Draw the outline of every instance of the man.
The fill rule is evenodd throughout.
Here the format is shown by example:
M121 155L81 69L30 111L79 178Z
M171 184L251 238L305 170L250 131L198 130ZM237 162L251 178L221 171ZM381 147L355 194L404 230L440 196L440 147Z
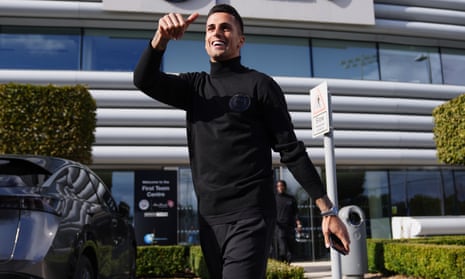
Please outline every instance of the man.
M322 227L327 245L329 245L329 231L333 232L342 239L348 251L349 239L345 226L332 210L332 204L325 194L323 185L301 142L296 139L283 92L272 78L243 66L240 62L240 50L245 41L242 19L234 8L223 3L213 7L207 16L205 40L205 49L210 58L210 73L198 72L173 75L160 72L160 66L164 52L170 40L180 39L190 24L198 18L199 14L195 12L186 19L178 13L170 13L159 19L157 30L149 45L143 53L134 73L134 83L142 91L152 98L186 111L186 120L189 154L194 186L198 200L200 241L210 276L214 279L225 278L257 279L264 278L276 217L275 199L272 187L273 179L271 149L280 152L281 160L291 171L301 185L309 192L324 215Z
M278 180L276 183L276 193L277 219L275 235L276 241L276 252L278 260L290 263L292 259L292 254L297 225L299 225L297 202L293 196L287 193L287 183L283 180Z

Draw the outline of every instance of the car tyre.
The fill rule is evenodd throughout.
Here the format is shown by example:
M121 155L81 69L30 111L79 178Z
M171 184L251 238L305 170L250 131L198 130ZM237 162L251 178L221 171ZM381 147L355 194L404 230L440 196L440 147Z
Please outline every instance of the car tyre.
M95 276L93 267L91 262L88 257L84 256L86 255L81 255L81 256L77 264L73 279L93 279L97 278Z

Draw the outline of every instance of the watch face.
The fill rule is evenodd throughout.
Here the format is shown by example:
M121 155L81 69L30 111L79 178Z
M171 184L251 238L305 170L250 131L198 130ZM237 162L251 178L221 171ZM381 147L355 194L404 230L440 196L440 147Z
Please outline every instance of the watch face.
M139 204L139 208L144 211L148 209L150 205L149 201L145 199L141 199L143 200L140 200L138 206Z

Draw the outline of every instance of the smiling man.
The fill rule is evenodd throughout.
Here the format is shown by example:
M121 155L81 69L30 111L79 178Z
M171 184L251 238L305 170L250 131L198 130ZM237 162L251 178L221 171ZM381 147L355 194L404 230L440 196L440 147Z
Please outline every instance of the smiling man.
M296 138L283 93L277 83L269 76L243 66L240 59L240 50L245 42L243 22L237 11L229 5L219 4L212 8L207 17L205 39L205 48L210 58L210 73L203 72L183 73L176 76L159 71L163 54L171 39L181 39L188 26L198 18L199 14L195 13L186 18L179 14L171 13L164 16L159 20L157 30L149 45L142 55L134 73L134 83L139 89L152 98L186 111L189 154L194 185L198 200L199 216L199 236L210 277L214 279L229 278L254 279L265 278L266 265L276 220L276 204L273 189L272 150L280 153L282 163L286 165L297 180L315 201L323 216L322 229L328 247L330 231L341 238L348 252L350 242L346 228L337 215L315 168L306 152L304 144Z

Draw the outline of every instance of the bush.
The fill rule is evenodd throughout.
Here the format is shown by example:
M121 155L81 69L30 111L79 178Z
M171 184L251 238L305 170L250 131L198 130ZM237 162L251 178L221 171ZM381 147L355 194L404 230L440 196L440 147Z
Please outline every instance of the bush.
M0 133L1 137L0 148L0 153L41 155L61 157L87 164L92 163L92 145L95 139L94 133L96 128L96 103L86 88L80 85L59 87L50 85L42 86L11 84L0 84Z
M138 278L159 278L188 277L198 277L204 279L209 279L208 273L201 249L199 245L191 246L155 246L139 246L137 254L136 273ZM302 267L292 266L269 258L266 279L304 279L304 270Z
M291 266L286 263L280 262L276 260L270 259L269 258L266 274L266 279L304 279L304 271L303 267Z
M399 274L424 278L451 279L465 278L465 236L443 236L441 237L432 237L412 239L392 240L368 240L368 250L369 272L380 272L386 275L391 274Z
M184 274L187 266L186 247L178 245L176 246L139 246L137 252L136 271L137 277L173 277L180 274Z
M433 133L434 131L434 138L437 149L437 154L439 161L452 165L465 165L465 94L453 99L437 107L433 110L434 126Z
M202 251L200 246L196 245L197 246L191 246L189 256L189 266L192 272L197 276L198 276L203 279L208 279L209 277L208 272L205 261L203 256Z

